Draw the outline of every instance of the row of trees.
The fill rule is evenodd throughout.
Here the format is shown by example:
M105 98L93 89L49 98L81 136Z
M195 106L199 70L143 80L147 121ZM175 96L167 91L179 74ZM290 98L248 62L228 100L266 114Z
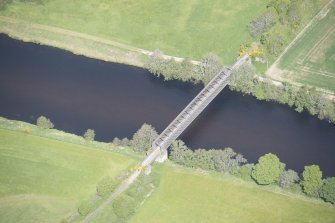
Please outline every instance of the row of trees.
M236 91L248 94L254 95L257 99L262 100L272 100L276 101L280 103L289 105L290 107L294 107L296 111L301 112L305 110L309 112L312 115L317 115L321 119L327 119L330 121L335 122L335 104L332 100L327 98L319 92L314 88L310 88L305 86L300 87L294 86L292 84L285 82L281 85L277 86L267 81L260 81L256 76L256 71L252 64L244 64L238 69L234 70L231 76L230 85L230 89Z
M177 140L172 143L170 152L169 159L173 160L175 163L189 167L196 168L200 168L206 170L215 170L221 172L226 172L231 173L238 167L247 162L247 161L242 155L235 152L230 148L226 148L223 150L218 150L210 149L212 150L198 149L193 151L186 146L184 142L180 140Z
M153 74L157 76L162 76L166 80L171 80L176 79L184 81L197 82L201 82L208 83L223 67L221 60L219 57L212 53L205 55L200 62L200 64L193 63L190 59L186 58L181 62L177 62L173 59L168 60L164 58L163 53L156 49L149 57L145 65L146 68Z
M319 197L331 203L335 204L335 177L324 179L322 179L322 173L318 165L305 166L301 179L296 171L285 169L285 164L281 162L277 156L271 153L266 154L260 158L256 164L249 164L243 155L236 153L232 148L227 148L220 150L210 149L212 150L198 149L193 151L186 146L181 140L178 140L173 142L169 156L169 159L178 164L193 168L200 168L206 170L213 170L215 171L229 173L247 180L251 180L260 185L278 184L281 188L302 191L309 196L315 197Z
M278 55L283 49L287 43L297 32L303 25L309 21L311 17L315 14L320 7L321 0L273 0L267 5L267 9L264 13L253 20L249 24L248 28L250 35L256 39L264 46L268 53L275 55Z

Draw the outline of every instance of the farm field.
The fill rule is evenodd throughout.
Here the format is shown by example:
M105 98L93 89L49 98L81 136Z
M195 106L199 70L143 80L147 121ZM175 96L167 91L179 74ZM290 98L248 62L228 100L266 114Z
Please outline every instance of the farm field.
M90 198L90 196L94 195L97 182L105 176L115 176L124 170L134 163L134 159L121 155L80 145L64 142L15 131L0 129L0 222L13 223L26 222L54 222L58 223L64 218L76 212L79 203Z
M268 74L273 78L277 80L284 80L293 81L297 83L316 87L334 93L335 91L335 2L333 1L329 7L318 17L306 31L288 50L282 57L273 72Z
M335 216L335 208L327 205L321 204L263 190L249 184L232 180L226 180L220 177L199 174L177 167L166 166L162 172L160 185L137 212L130 222L134 223L147 222L158 222L162 223L167 222L227 222L299 222L334 222Z
M89 0L84 2L79 0L68 1L64 0L44 1L40 4L27 1L15 1L7 6L5 10L0 11L0 15L30 22L62 28L103 38L151 51L158 49L162 50L165 54L182 57L190 57L198 61L206 53L213 52L222 57L225 64L230 64L238 55L240 44L250 38L246 28L250 21L266 10L266 2L259 0L252 1L238 0L212 0L204 2L199 0L181 1L169 1L139 0L121 1Z

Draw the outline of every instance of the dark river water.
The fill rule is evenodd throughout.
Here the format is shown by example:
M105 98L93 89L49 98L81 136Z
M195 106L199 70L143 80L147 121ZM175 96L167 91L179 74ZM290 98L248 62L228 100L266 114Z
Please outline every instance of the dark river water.
M0 35L0 116L35 123L38 116L43 115L51 119L57 129L81 135L89 128L96 130L96 139L102 141L110 141L115 137L131 137L136 130L145 122L154 126L160 133L201 89L203 86L173 81L166 82L149 74L146 70L134 67L106 62L75 55L62 50L30 43L25 43L8 38L4 35ZM223 148L228 146L241 153L251 162L256 162L259 156L269 152L275 153L287 167L302 172L304 165L319 164L325 176L335 176L335 125L322 121L305 113L299 114L289 107L270 102L257 101L255 98L230 91L226 88L180 137L192 148Z

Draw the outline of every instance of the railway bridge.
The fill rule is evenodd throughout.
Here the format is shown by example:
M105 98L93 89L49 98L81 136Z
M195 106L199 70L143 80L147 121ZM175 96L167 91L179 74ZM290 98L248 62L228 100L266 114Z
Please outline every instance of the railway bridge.
M228 84L230 79L231 71L239 67L243 64L248 60L248 55L238 58L234 64L230 67L225 68L220 71L205 87L180 113L167 127L157 138L153 141L152 146L153 151L141 162L141 167L149 167L149 172L151 163L155 161L162 162L167 159L167 149L175 139L177 139L180 135L209 104Z

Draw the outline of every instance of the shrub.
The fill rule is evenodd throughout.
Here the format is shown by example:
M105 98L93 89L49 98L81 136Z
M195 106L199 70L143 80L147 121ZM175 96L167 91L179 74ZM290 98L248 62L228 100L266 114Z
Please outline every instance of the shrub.
M158 50L155 50L149 57L145 64L145 69L146 67L149 71L151 73L157 76L159 76L163 74L163 68L165 67L166 61L163 56L164 56L162 52Z
M268 10L268 11L256 18L250 23L248 28L250 33L253 37L255 37L261 34L266 31L275 24L277 19L276 15L277 14L272 11L274 10Z
M292 187L294 183L299 181L299 177L297 173L296 172L292 170L287 170L289 171L285 171L280 175L279 184L281 187L286 189Z
M124 147L132 146L131 145L131 141L127 138L126 137L122 139L120 143L122 143L120 145Z
M214 150L212 159L213 159L215 169L218 171L223 172L227 172L232 173L234 169L238 168L241 164L245 163L248 161L240 154L238 154L231 148L228 147L223 150Z
M115 137L112 142L112 144L114 144L116 146L120 146L121 144L121 140L117 137Z
M95 135L95 131L91 129L86 129L88 130L84 133L83 137L88 141L94 141Z
M172 142L170 153L168 158L178 164L188 166L188 167L192 166L192 161L194 152L188 148L182 140L176 140Z
M99 182L96 189L99 196L104 196L108 194L113 191L116 187L117 185L117 181L113 179L115 178L110 177L106 177L99 181Z
M113 205L114 213L120 218L126 218L133 214L134 214L136 205L135 201L133 198L126 195L121 195L118 197L114 199Z
M322 173L318 165L312 165L310 166L305 166L303 173L303 178L302 182L303 190L306 194L314 197L318 197L319 195L319 189L321 188L322 184Z
M321 187L320 196L321 197L326 201L331 202L333 204L335 204L335 177L330 177L332 178L327 178L324 182L323 186Z
M89 203L88 201L84 201L79 205L78 209L78 213L83 216L85 216L90 212L90 208Z
M55 125L51 122L52 121L44 116L40 116L37 120L37 126L44 129L52 129L54 126Z
M205 84L206 84L216 75L220 72L223 67L221 61L221 59L216 55L212 53L208 53L210 54L205 55L200 62L199 66L198 64L200 74L202 75L202 79Z
M252 176L251 178L251 173L254 166L254 164L246 164L242 166L237 168L233 171L233 175L234 175L241 178L242 179L248 181L253 181Z

